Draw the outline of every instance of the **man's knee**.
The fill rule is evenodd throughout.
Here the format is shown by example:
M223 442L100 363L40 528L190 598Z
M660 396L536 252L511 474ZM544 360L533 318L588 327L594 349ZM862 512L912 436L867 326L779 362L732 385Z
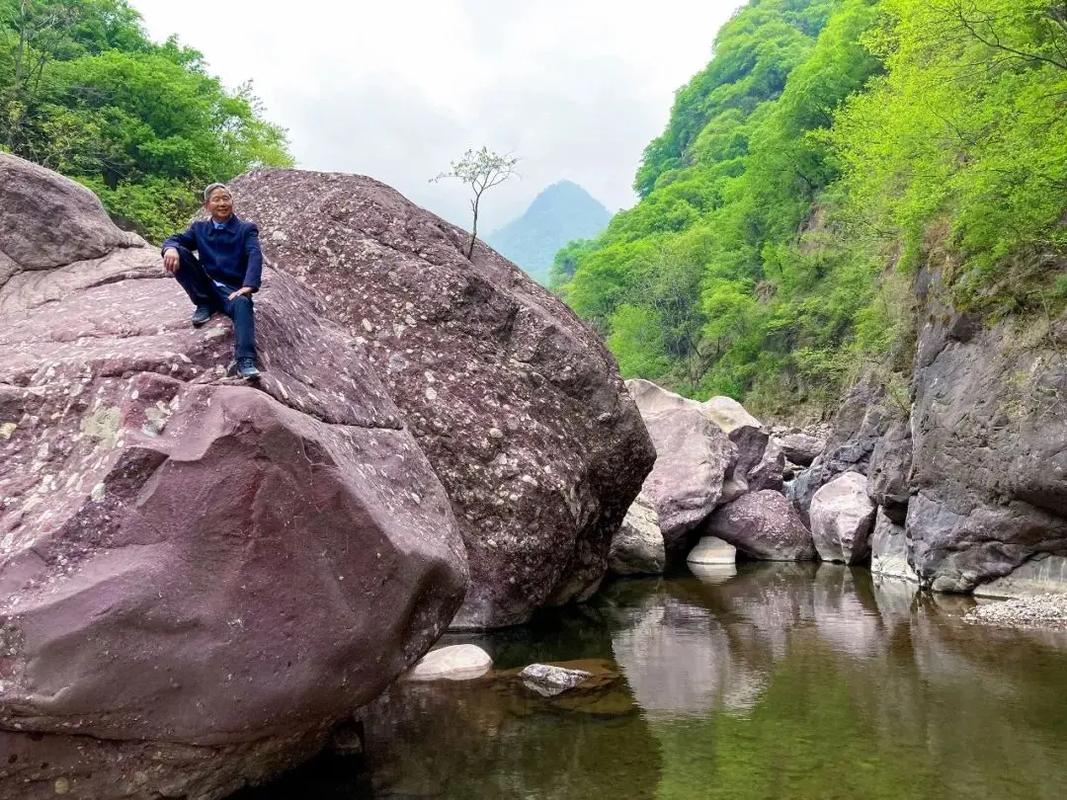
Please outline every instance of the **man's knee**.
M240 295L233 301L235 308L251 309L252 303L251 298L246 295Z

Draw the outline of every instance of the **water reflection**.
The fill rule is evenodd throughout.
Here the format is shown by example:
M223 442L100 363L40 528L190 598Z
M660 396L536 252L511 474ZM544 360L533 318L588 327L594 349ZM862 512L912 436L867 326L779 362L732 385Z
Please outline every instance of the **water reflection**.
M547 703L499 675L471 684L401 685L367 711L366 787L350 797L545 798L811 798L938 798L956 796L1050 800L1067 797L1067 634L974 627L961 620L973 600L919 594L914 584L891 580L873 581L866 571L833 564L740 564L737 574L709 582L697 576L619 581L584 608L545 616L536 625L477 638L504 669L540 660L609 658L622 676L603 691L565 703Z

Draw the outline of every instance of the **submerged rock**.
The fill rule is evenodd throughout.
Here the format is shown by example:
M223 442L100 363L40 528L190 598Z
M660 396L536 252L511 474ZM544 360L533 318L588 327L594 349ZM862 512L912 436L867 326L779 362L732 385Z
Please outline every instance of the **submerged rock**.
M593 675L586 670L571 669L554 665L537 663L527 666L518 674L524 686L544 697L553 697L578 686Z
M749 557L765 560L797 561L815 559L817 555L812 536L787 498L777 491L764 490L747 494L716 510L707 523L706 530L732 544Z
M31 797L31 785L68 786L71 795L97 798L220 797L314 753L337 720L376 695L433 644L462 600L467 577L463 545L446 495L377 376L339 327L319 318L319 301L294 279L268 269L257 303L257 328L268 372L257 387L226 380L220 373L232 347L229 322L220 320L198 331L189 326L190 303L174 280L162 275L158 250L115 229L91 193L55 173L0 153L0 246L11 264L0 282L0 409L5 432L0 441L0 725L3 747L0 796ZM48 753L33 763L21 762L19 753Z
M812 538L822 560L858 564L866 560L870 553L870 539L876 508L867 495L866 488L867 482L864 476L855 472L844 472L820 488L813 497L810 510Z
M521 623L538 607L585 598L597 588L606 570L609 544L656 457L637 409L618 376L617 365L595 334L555 297L480 242L469 260L465 255L468 234L406 200L394 190L370 178L341 174L278 170L251 173L232 182L238 205L260 224L264 254L270 262L322 293L322 311L356 338L357 349L378 369L388 392L448 494L462 532L471 572L471 586L454 624L458 627L488 627Z

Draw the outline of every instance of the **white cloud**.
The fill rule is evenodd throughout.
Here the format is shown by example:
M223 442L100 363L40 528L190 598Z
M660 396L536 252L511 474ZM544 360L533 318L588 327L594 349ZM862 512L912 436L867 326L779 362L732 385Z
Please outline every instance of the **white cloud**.
M489 231L519 214L544 186L564 178L579 182L611 209L632 205L631 184L644 146L665 127L675 90L708 61L715 32L744 0L661 0L654 4L621 3L604 0L542 0L536 3L499 0L441 0L343 3L311 0L296 4L206 0L132 0L155 40L176 33L182 42L203 52L211 70L232 87L251 77L270 119L286 127L301 168L366 173L393 186L412 199L460 225L469 222L466 189L456 182L427 183L467 148L485 146L519 156L521 179L502 185L486 196L483 231Z

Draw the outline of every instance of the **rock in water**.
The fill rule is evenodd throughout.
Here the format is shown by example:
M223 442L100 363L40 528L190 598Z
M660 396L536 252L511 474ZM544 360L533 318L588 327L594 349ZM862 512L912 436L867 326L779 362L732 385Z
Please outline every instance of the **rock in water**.
M72 797L221 797L314 753L335 721L374 696L429 649L460 603L467 579L463 547L447 496L372 369L339 327L320 318L321 301L288 275L268 270L257 304L257 329L268 372L258 389L219 377L232 348L229 322L221 319L198 331L189 326L190 303L174 280L162 275L158 251L114 228L91 193L55 173L0 153L0 259L6 266L0 285L0 426L0 729L0 744L12 751L0 760L0 797L30 797L28 786L69 786Z
M732 565L736 563L736 548L732 545L715 536L704 536L689 553L686 560L690 564L715 566L720 565Z
M405 676L407 680L418 681L451 680L467 680L480 677L488 672L492 666L492 657L478 646L469 644L444 647L427 653Z
M576 687L593 675L588 671L566 668L554 665L536 663L528 666L521 671L519 676L526 687L545 697L551 697Z
M812 536L820 557L825 561L836 561L854 565L863 561L870 555L870 538L876 507L867 496L865 476L855 472L844 472L820 488L813 497L810 508Z
M628 510L620 529L613 539L609 555L609 565L612 572L618 575L647 574L659 574L664 571L666 564L666 555L663 536L659 526L659 519L651 500L642 492Z
M387 186L361 176L292 171L250 173L232 183L238 206L260 225L267 260L323 293L328 314L356 336L359 348L379 370L389 392L448 493L463 534L471 571L471 587L454 624L458 627L490 627L524 622L537 607L586 597L597 587L606 569L609 544L654 460L655 453L638 413L617 374L617 365L595 335L560 301L481 243L470 261L465 256L467 234L413 204Z
M812 537L788 499L777 491L763 490L747 494L716 510L707 523L706 531L732 544L749 557L765 560L789 561L812 560L817 557Z
M683 543L686 534L695 528L712 512L722 495L724 478L736 457L736 448L721 429L704 411L702 404L667 391L649 381L638 379L627 381L627 386L640 409L658 454L654 468L645 481L642 491L650 500L658 515L659 526L668 551Z
M877 575L913 581L917 581L917 577L907 560L907 544L904 526L895 523L886 513L885 509L880 507L877 512L873 533L871 539L871 571Z

